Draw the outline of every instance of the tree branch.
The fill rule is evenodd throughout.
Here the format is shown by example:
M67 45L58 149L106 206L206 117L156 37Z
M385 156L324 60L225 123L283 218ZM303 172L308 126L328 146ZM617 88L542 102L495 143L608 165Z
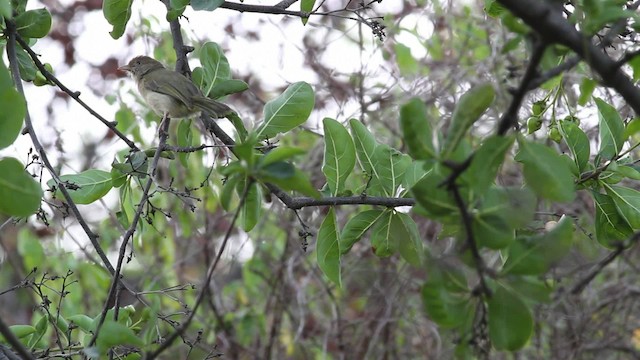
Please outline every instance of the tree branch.
M544 42L561 44L570 48L577 54L599 74L604 85L614 88L634 110L636 115L640 116L640 91L614 61L600 49L594 45L565 18L561 10L561 3L554 4L544 1L497 0L504 6L538 33Z

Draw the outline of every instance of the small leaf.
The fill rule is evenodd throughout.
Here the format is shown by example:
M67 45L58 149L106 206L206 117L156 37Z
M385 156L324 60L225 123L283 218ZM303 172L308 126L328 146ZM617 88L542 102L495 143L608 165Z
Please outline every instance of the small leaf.
M584 106L590 99L594 90L597 86L597 82L591 78L585 77L582 81L580 85L580 95L577 103L581 106Z
M223 1L225 0L191 0L191 5L194 10L199 11L212 11L216 9L225 2Z
M289 86L281 95L267 103L264 108L264 121L256 131L257 139L270 138L279 133L284 133L304 123L308 118L314 106L315 101L313 90L310 85L304 82L297 82Z
M600 149L598 155L606 159L611 159L617 155L624 145L624 124L619 114L614 107L605 102L601 99L595 98L599 113L599 135Z
M621 186L604 184L607 194L610 196L623 219L634 229L640 229L640 192L633 189Z
M100 330L96 343L99 350L100 354L106 354L107 350L115 346L130 345L140 347L144 345L144 342L140 338L136 336L132 329L118 322L111 320L105 320Z
M32 178L24 169L23 165L16 159L11 158L5 158L0 160L0 212L10 216L25 217L35 213L40 207L40 203L43 193L39 183Z
M40 76L44 77L38 70L35 65L33 61L27 52L21 47L16 47L16 54L18 62L20 75L24 81L34 81L36 78L36 74L40 73ZM40 80L43 80L46 82L46 78Z
M355 165L355 147L346 129L337 121L326 117L323 121L323 125L325 137L324 162L322 167L322 171L326 177L328 186L333 196L338 196L344 189L346 179L351 173Z
M14 325L9 327L10 331L19 339L24 338L36 332L36 328L30 325Z
M381 194L390 197L394 196L398 188L401 184L406 170L411 164L411 158L407 155L403 154L387 145L382 144L377 146L373 156L375 173L373 175L367 190L368 193L375 195Z
M201 47L199 55L200 60L203 70L203 74L202 81L205 83L200 85L205 96L211 96L211 92L214 86L222 83L227 80L231 80L231 72L229 63L223 52L222 48L216 42L207 42Z
M602 194L593 191L595 212L595 220L596 240L602 245L608 248L615 248L621 242L629 238L633 235L633 230L627 221L620 215L614 202L610 196Z
M358 159L363 170L370 176L378 176L377 171L374 166L374 153L378 144L374 136L369 131L364 124L354 118L349 121L354 144L357 152Z
M113 39L118 39L123 35L126 28L126 25L131 16L131 7L133 0L105 0L103 3L103 14L105 18L113 27L113 30L109 33Z
M410 48L403 44L399 43L395 43L394 49L396 57L396 62L401 74L406 76L414 74L418 72L419 68L419 63L415 59L411 53Z
M290 159L298 155L305 154L304 150L297 148L285 146L280 146L271 150L264 155L261 160L261 165L264 166L277 162Z
M454 110L443 148L443 158L448 159L453 153L464 136L475 121L477 121L493 102L495 94L494 90L491 84L484 84L475 87L466 92L459 100Z
M336 224L335 213L333 207L331 207L321 225L318 231L316 248L318 265L325 275L332 281L340 287L341 287L340 254L339 244L340 242L338 230Z
M28 10L18 15L15 19L15 23L18 33L25 38L43 38L48 34L51 27L51 15L46 8L40 8L42 9Z
M472 228L479 246L484 246L493 249L502 249L510 245L515 240L515 231L502 217L494 215L484 215L480 214L475 216L472 223Z
M414 266L420 265L422 261L423 245L416 223L409 215L402 213L395 213L392 222L392 229L393 233L398 239L398 246L399 252L403 259Z
M257 183L253 182L249 184L250 187L243 202L241 211L239 215L239 219L240 225L245 232L251 231L255 226L260 218L262 207L262 193L260 188ZM242 197L244 190L245 182L240 182L238 188L238 194Z
M300 10L305 13L309 13L314 10L313 9L315 4L315 0L301 0L300 6ZM304 26L308 21L308 17L301 17L301 20Z
M430 159L434 158L436 154L432 138L433 134L431 125L427 117L427 110L423 101L418 98L413 98L401 107L400 114L401 127L403 132L403 138L409 149L409 153L415 159Z
M348 253L354 244L361 239L365 232L382 216L383 212L382 210L369 210L359 213L347 222L342 230L340 238L340 246L341 254L344 254Z
M22 95L11 86L10 87L0 88L0 107L3 111L0 111L0 150L13 144L20 133L23 125L23 121L26 113L26 104ZM0 67L0 72L6 71L1 65Z
M515 138L512 136L491 136L484 141L473 157L469 169L464 173L468 175L468 181L470 188L479 194L483 194L494 182L499 169L504 161L505 154L512 146Z
M538 275L546 273L556 262L563 258L570 249L572 244L573 230L573 224L571 218L563 216L553 229L545 233L529 237L518 238L509 249L509 255L503 267L503 272L507 274L522 275Z
M214 99L217 99L227 95L239 93L244 91L248 89L248 84L241 80L233 79L229 79L225 80L222 80L216 83L210 90L208 96Z
M472 317L472 308L473 304L469 299L469 290L466 285L466 280L462 272L451 268L441 267L437 265L429 267L429 276L428 280L422 287L421 293L426 312L433 321L443 328L454 328L461 325Z
M375 254L380 257L387 257L393 254L398 249L398 244L392 234L393 229L391 226L393 215L391 211L385 211L382 215L373 225L371 237L371 245Z
M185 119L180 121L178 127L176 141L178 146L183 147L187 147L193 145L193 133L191 130L191 119ZM190 156L190 153L184 153L180 152L178 156L180 163L186 168L188 165L188 160Z
M571 121L560 121L560 128L562 132L563 138L567 144L573 156L573 158L578 168L579 172L585 171L590 157L590 143L588 137L576 123Z
M446 178L437 171L437 166L428 170L428 173L412 187L411 192L419 205L426 211L428 215L437 218L446 217L457 213L458 209L453 198L449 192L439 186Z
M294 174L290 178L282 179L273 178L267 177L263 177L263 181L279 186L281 189L289 191L296 191L304 195L317 199L321 197L321 195L316 188L314 188L309 179L307 175L298 169L294 169Z
M63 182L69 193L73 201L78 204L89 204L105 196L112 189L112 184L111 173L104 171L95 169L91 169L77 174L60 176L60 180ZM56 186L56 180L52 179L47 182L48 187L52 187ZM59 190L56 192L57 196L61 196Z
M515 158L516 161L523 163L524 167L524 175L528 185L539 195L550 200L562 202L571 202L575 197L575 186L572 174L562 159L554 150L544 145L532 142L519 138L520 149Z
M533 332L533 318L530 310L524 302L518 295L499 284L497 289L493 295L488 301L489 325L489 334L492 344L499 350L505 350L514 351L520 349L527 343Z

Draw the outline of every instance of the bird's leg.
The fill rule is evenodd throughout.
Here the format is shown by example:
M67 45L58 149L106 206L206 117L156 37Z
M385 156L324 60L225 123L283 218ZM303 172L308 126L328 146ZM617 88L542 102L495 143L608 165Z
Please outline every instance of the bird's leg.
M169 122L170 121L169 114L166 112L165 112L160 123L158 132L160 139L161 137L169 135L165 132L164 127L165 129L165 122ZM168 125L167 128L168 130Z

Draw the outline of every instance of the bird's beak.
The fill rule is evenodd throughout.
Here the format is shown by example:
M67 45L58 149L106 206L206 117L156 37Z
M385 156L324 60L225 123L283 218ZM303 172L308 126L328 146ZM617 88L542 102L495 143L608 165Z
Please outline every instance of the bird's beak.
M123 66L117 68L118 72L119 71L131 72L131 68L127 65L123 65Z

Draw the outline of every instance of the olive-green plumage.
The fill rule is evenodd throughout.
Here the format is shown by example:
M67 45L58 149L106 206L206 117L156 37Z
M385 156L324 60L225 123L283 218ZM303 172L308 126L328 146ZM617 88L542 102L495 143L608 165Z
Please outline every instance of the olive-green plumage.
M126 65L117 69L129 72L136 82L140 93L152 110L160 116L168 116L174 118L184 118L196 116L202 111L215 118L223 118L235 112L230 107L222 103L204 96L198 87L189 79L180 73L167 69L159 62L147 56L137 56Z

